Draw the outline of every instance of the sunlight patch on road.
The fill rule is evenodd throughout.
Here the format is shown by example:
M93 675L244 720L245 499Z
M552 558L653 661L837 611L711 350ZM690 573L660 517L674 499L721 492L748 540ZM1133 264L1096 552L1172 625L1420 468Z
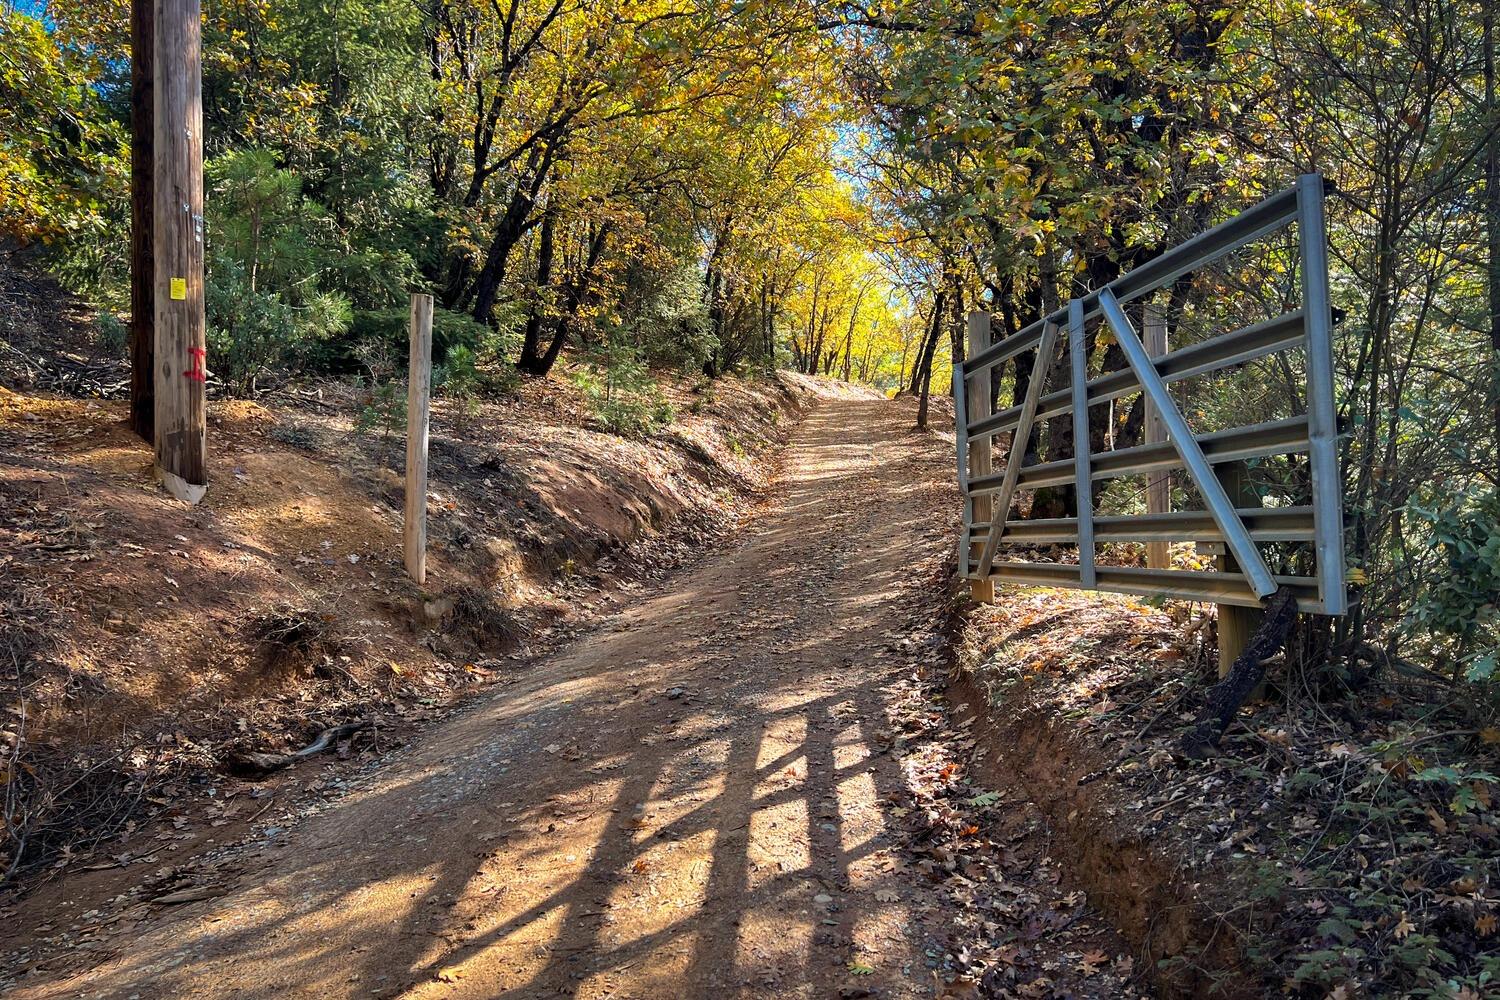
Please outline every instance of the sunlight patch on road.
M841 850L846 854L853 854L861 847L884 831L883 815L877 810L861 808L861 803L873 803L879 800L878 790L872 775L867 772L861 772L839 782L836 787L839 813L842 820L839 830ZM874 813L873 820L868 817L866 813Z
M812 859L806 833L810 818L806 801L799 796L776 802L777 793L801 784L805 769L800 758L764 776L755 789L757 801L770 799L773 803L758 809L751 815L749 840L752 862L747 872L747 889L759 890L783 874L811 868ZM786 728L805 727L805 720L798 716L780 722ZM768 739L764 747L785 747L787 743Z

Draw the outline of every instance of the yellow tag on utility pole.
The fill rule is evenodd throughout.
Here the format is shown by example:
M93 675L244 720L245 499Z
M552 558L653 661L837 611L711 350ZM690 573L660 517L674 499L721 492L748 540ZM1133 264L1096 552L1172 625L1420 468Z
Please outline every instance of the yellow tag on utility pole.
M187 289L186 279L183 277L172 277L170 280L170 298L175 301L183 301L186 299Z

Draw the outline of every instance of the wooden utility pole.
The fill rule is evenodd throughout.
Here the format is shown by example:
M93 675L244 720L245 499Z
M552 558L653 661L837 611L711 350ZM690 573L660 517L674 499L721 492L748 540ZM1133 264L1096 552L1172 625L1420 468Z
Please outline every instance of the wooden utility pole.
M967 379L965 398L968 422L972 424L992 414L989 374ZM967 357L973 358L991 345L991 319L988 312L982 310L969 313L967 323ZM971 480L992 474L992 436L985 437L968 442L968 473ZM993 514L991 494L974 496L972 503L973 523L990 525ZM992 603L994 599L994 585L992 579L987 578L981 581L971 581L971 596L976 602ZM971 546L969 557L971 565L975 564L983 548L982 542Z
M131 258L131 328L130 335L131 389L130 426L147 442L154 442L154 285L152 237L154 206L153 183L153 140L154 8L155 0L131 0L131 173L132 177Z
M427 480L433 304L432 295L414 293L411 297L408 396L408 415L403 536L405 565L410 576L419 585L425 582Z
M205 384L206 380L201 75L201 0L157 0L154 23L154 158L154 211L155 420L156 472L167 491L190 504L202 499L207 487Z
M1147 301L1143 306L1143 345L1151 358L1156 359L1168 352L1165 316L1161 308ZM1166 472L1156 472L1147 474L1147 511L1152 514L1167 513L1170 509L1170 479ZM1167 438L1165 424L1157 407L1148 397L1145 402L1144 443L1149 444L1165 442ZM1170 569L1169 547L1167 541L1147 541L1147 567L1153 569Z

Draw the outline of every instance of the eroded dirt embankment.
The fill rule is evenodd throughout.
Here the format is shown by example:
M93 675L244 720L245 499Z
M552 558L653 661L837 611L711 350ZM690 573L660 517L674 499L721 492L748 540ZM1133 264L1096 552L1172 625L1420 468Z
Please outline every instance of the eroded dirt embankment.
M1163 998L1217 997L1238 1000L1262 996L1257 977L1248 974L1235 930L1225 925L1199 897L1185 870L1165 855L1121 804L1119 791L1099 775L1102 757L1066 732L1067 722L1040 709L991 704L986 691L967 673L959 672L948 686L958 718L970 720L978 745L988 753L976 769L976 781L1017 788L1041 810L1053 832L1050 852L1060 861L1069 881L1085 889L1096 907L1130 945Z
M1397 997L1439 995L1476 998L1493 992L1500 869L1500 798L1494 778L1500 732L1443 677L1411 664L1364 665L1293 654L1270 665L1263 697L1248 701L1207 760L1182 751L1216 675L1213 609L1187 605L1152 607L1122 596L1064 591L1006 589L993 605L969 609L959 645L965 676L952 693L978 713L1001 765L1046 812L1068 871L1157 970L1162 994L1173 996Z
M1052 833L1051 849L1072 882L1087 891L1097 908L1129 943L1160 997L1250 1000L1276 987L1246 956L1246 932L1267 919L1271 905L1252 896L1185 835L1178 825L1186 801L1210 801L1216 783L1180 774L1165 737L1195 711L1192 696L1209 684L1211 646L1204 645L1204 617L1186 625L1181 607L1169 612L1123 596L1085 592L1001 587L993 605L969 606L958 626L956 666L948 691L960 717L970 720L985 755L978 768L986 779L1016 788L1041 810ZM1126 778L1149 770L1162 774L1162 794L1147 797ZM1237 824L1233 804L1212 819Z

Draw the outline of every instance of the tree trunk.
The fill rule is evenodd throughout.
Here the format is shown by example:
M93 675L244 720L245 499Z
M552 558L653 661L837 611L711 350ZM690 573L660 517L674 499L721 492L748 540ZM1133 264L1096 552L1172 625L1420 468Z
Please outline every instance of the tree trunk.
M594 276L607 244L610 227L607 223L599 226L590 238L586 258L581 269L574 278L566 284L561 305L561 314L554 325L552 338L545 352L533 359L517 365L523 372L534 377L543 377L550 373L568 337L569 330L582 308L593 296Z
M852 308L845 339L842 377L844 382L850 382L852 358L852 339L860 307L869 287L869 282L860 288Z
M1496 461L1496 476L1500 479L1500 114L1496 104L1496 85L1494 13L1492 4L1486 2L1483 6L1483 30L1485 101L1485 125L1488 130L1485 182L1485 209L1488 249L1488 294L1491 358L1491 404L1494 436L1491 451Z
M914 388L919 394L919 402L916 423L917 428L924 430L928 427L928 418L931 370L935 349L941 333L947 299L947 292L945 288L937 294L930 328L917 363L917 371L914 376Z
M489 324L493 322L494 309L507 269L510 255L526 231L526 221L533 205L530 195L518 187L497 227L486 255L485 263L474 283L472 316L479 322Z
M133 430L147 442L154 442L154 305L153 230L154 221L153 150L154 0L133 0L131 11L131 165L132 187L131 262L131 396L130 423Z
M546 374L535 370L541 364L542 354L540 343L541 334L545 321L545 306L543 296L550 286L555 247L555 230L557 213L550 207L544 214L540 227L535 285L536 300L532 302L523 336L523 344L517 368L530 374Z
M473 317L481 323L492 324L495 305L507 271L509 257L524 235L535 223L531 216L554 162L552 152L538 150L532 154L528 167L517 182L505 211L498 224L473 290Z

